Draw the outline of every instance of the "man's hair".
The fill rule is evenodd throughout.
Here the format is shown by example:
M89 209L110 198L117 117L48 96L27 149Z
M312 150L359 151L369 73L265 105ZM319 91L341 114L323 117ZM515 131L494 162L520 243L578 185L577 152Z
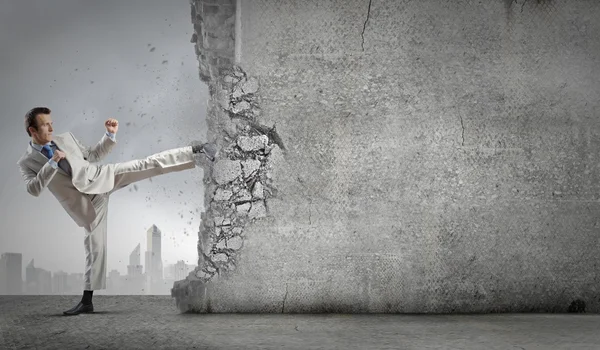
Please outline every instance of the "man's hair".
M37 124L37 118L36 120L37 115L42 114L50 114L51 112L50 108L44 107L35 107L26 113L25 118L25 128L27 133L30 137L32 136L30 130L29 132L29 127L33 127L37 130L38 125Z

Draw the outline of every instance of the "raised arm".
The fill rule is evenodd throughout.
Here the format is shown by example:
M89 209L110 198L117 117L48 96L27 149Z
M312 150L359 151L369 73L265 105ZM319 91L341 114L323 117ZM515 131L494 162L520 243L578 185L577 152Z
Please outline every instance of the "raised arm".
M108 155L116 143L115 135L110 133L106 132L103 136L101 140L93 147L84 146L80 141L76 139L72 133L69 133L83 154L84 159L90 162L96 162L100 161Z

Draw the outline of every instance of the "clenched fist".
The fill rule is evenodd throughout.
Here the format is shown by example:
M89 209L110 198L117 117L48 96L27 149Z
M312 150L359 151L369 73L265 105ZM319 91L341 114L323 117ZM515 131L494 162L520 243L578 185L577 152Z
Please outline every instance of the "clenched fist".
M116 119L110 118L107 121L106 119L105 125L107 132L111 133L116 134L118 130L118 122Z
M65 153L59 150L55 150L52 158L55 162L59 162L60 160L65 158L66 157Z

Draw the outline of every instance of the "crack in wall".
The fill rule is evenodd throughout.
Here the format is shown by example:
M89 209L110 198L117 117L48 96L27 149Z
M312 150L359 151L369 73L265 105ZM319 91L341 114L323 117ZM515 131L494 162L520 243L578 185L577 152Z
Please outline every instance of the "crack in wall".
M309 225L312 225L312 200L310 200L309 205Z
M286 283L286 289L282 304L282 308L281 313L284 313L286 300L287 300L288 292L288 283Z
M462 132L461 137L462 135L462 141L461 146L464 146L464 142L465 140L464 135L465 131L462 115L459 114L459 116L461 124Z
M527 1L528 0L524 0L521 6L521 12L523 12L524 6ZM516 3L516 0L515 1Z
M366 28L367 23L369 20L370 16L371 6L372 0L369 0L368 8L367 13L366 19L363 25L363 29L361 34L362 40L361 46L363 53L364 51L364 41L365 43L364 35Z

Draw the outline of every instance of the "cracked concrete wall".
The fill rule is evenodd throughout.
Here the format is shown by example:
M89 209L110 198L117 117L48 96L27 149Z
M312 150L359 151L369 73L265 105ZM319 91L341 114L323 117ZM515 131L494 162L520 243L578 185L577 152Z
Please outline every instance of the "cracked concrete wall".
M204 285L235 270L240 251L244 243L244 226L267 215L267 201L276 191L272 184L270 169L272 165L271 157L284 148L275 127L267 127L256 122L256 118L261 112L255 100L259 87L257 79L247 76L238 66L234 66L235 2L228 0L211 0L199 1L191 0L191 8L194 31L191 42L195 44L201 80L208 84L211 97L209 101L207 118L209 141L217 144L221 150L214 164L204 161L206 193L205 197L206 209L202 214L202 222L199 233L198 247L199 257L198 266L185 280L175 282L171 295L176 297L178 307L184 311L190 308L198 308L198 302L206 301Z
M599 272L600 255L599 163L600 39L600 6L597 2L553 0L444 1L342 0L287 2L268 0L246 0L235 3L236 15L228 28L235 28L235 50L229 50L229 61L209 61L211 96L208 131L224 149L221 159L206 176L208 208L201 227L199 268L186 280L175 284L173 291L180 309L202 312L457 312L600 311Z

